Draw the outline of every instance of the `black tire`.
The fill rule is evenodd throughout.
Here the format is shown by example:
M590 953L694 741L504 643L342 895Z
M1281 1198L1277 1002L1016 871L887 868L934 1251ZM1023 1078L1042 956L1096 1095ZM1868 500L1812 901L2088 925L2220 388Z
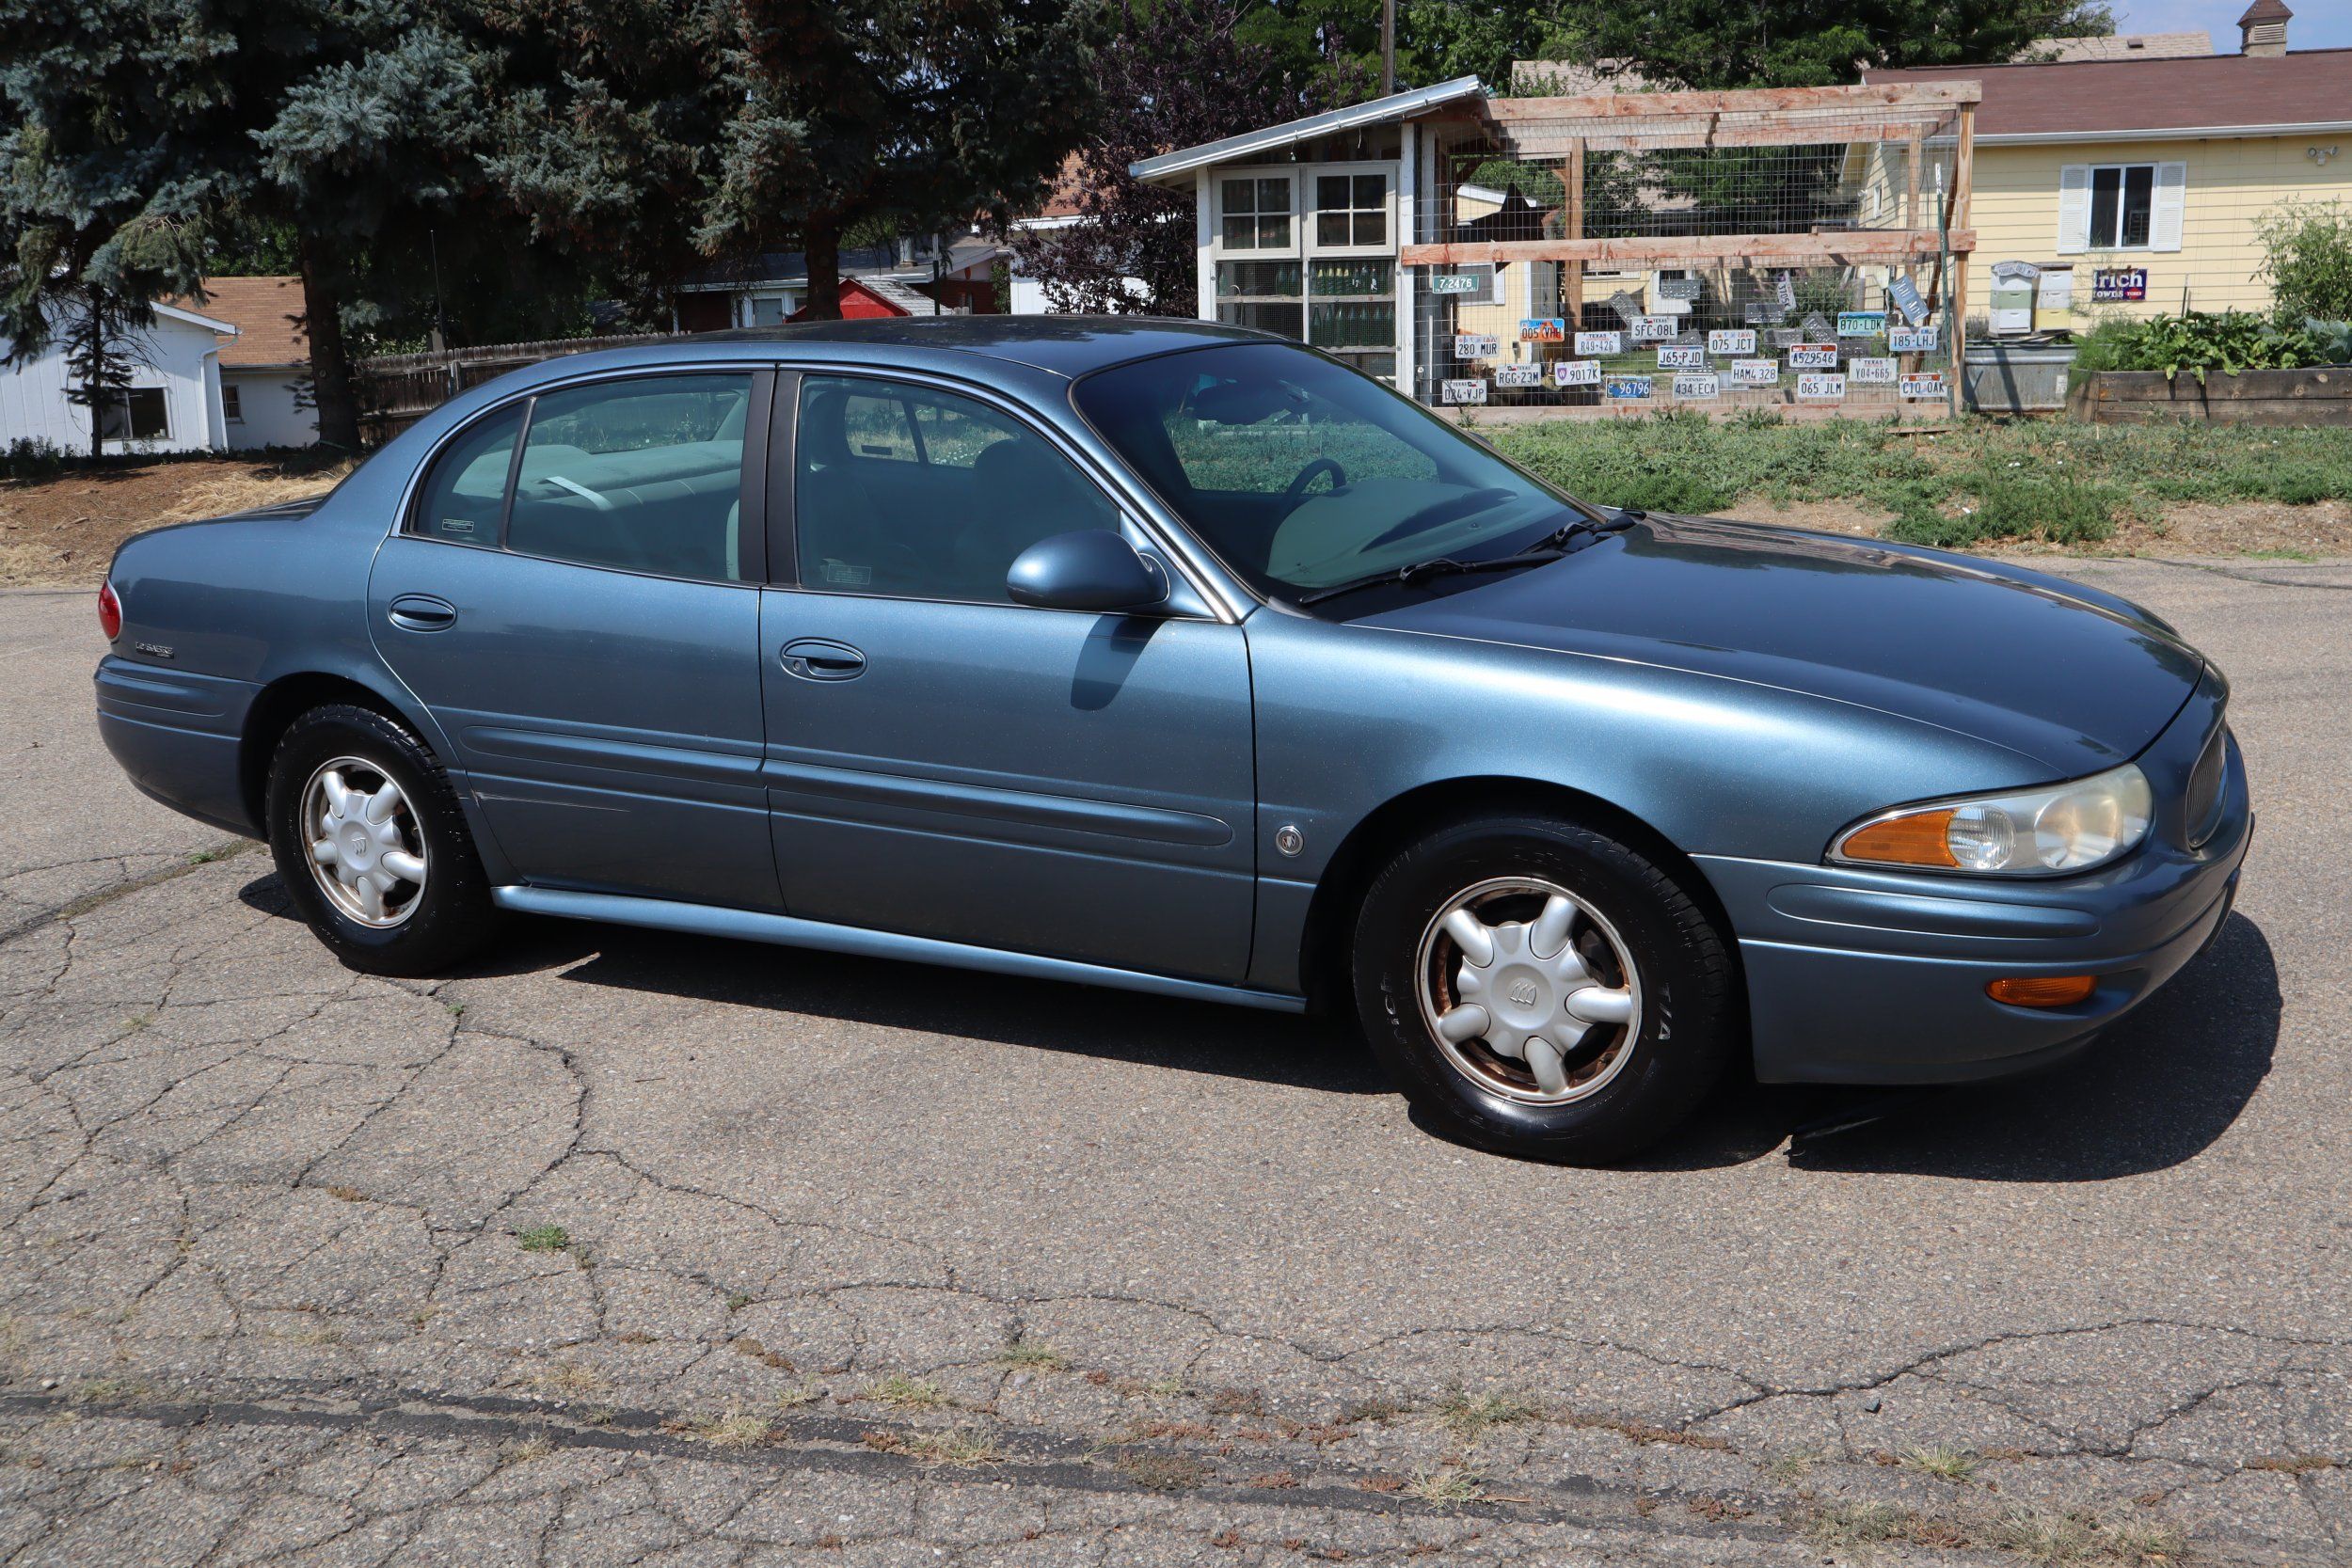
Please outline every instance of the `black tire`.
M1619 1161L1652 1144L1689 1114L1720 1076L1740 1030L1734 966L1720 932L1679 882L1643 853L1576 822L1513 814L1469 816L1439 827L1392 858L1367 889L1353 934L1351 960L1359 1023L1370 1046L1404 1093L1443 1134L1498 1152L1581 1165ZM1634 959L1641 999L1639 1024L1610 1037L1625 1054L1622 1065L1585 1099L1533 1104L1500 1091L1452 1060L1424 1016L1420 987L1423 937L1441 910L1462 892L1495 879L1534 879L1553 884L1604 915ZM1496 1058L1488 1065L1508 1073L1512 1066ZM1477 1041L1457 1049L1476 1057Z
M425 746L405 726L376 710L335 703L302 713L282 735L270 759L265 805L268 838L278 875L290 899L323 943L347 967L373 974L416 977L442 974L482 950L496 936L501 919L489 897L489 884L447 774ZM301 815L304 791L316 769L339 756L358 759L398 785L422 841L429 869L404 919L388 928L370 926L340 911L313 877L310 849Z

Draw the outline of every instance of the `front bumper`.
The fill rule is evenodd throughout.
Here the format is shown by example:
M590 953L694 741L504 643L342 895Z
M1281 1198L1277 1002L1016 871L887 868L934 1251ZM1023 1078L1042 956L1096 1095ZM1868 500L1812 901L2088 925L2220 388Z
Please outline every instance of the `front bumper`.
M2222 721L2226 687L2213 673L2140 759L2159 802L2149 840L2117 864L2087 875L2044 880L1974 879L1706 857L1699 861L1741 938L1756 1075L1762 1082L1906 1085L1966 1082L2040 1067L2087 1044L2193 960L2218 931L2233 902L2253 824L2242 758L2231 738L2219 817L2209 837L2192 848L2182 807L2195 761ZM2073 1007L2023 1008L1992 1001L1984 987L1998 977L2085 974L2100 977L2092 995Z

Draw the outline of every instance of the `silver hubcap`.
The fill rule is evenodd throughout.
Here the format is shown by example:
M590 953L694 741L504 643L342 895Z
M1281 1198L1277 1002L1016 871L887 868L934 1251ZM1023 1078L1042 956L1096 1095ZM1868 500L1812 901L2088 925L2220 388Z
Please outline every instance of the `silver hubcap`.
M1538 879L1496 879L1467 888L1439 907L1422 938L1416 970L1423 1020L1450 1064L1482 1087L1523 1103L1570 1103L1597 1093L1622 1070L1641 1032L1642 1000L1639 973L1616 929L1589 903L1553 883Z
M315 881L340 912L361 925L380 928L399 926L417 907L428 874L424 840L413 808L398 785L378 768L360 758L346 756L330 760L313 772L304 790L302 819Z

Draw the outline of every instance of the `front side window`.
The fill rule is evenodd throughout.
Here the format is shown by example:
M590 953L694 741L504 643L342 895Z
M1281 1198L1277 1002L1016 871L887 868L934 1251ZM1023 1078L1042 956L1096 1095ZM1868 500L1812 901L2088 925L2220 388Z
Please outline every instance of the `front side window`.
M1220 182L1221 242L1227 250L1284 250L1291 246L1291 182L1287 176L1227 178Z
M1118 512L1099 489L1038 432L976 400L926 388L861 377L809 375L802 379L795 454L794 506L800 581L814 590L971 602L1009 602L1005 580L1014 559L1032 545L1061 532L1118 528Z
M241 388L234 385L224 385L221 391L224 419L226 422L242 422Z
M1304 349L1258 342L1173 354L1105 369L1080 380L1074 393L1079 410L1211 549L1263 594L1284 599L1440 556L1471 559L1513 554L1588 514L1379 383Z
M2096 166L2091 170L2090 247L2094 249L2146 248L2151 243L2156 169L2151 165Z
M1318 247L1374 247L1387 245L1387 182L1384 175L1375 174L1319 175L1314 182L1316 213L1315 237Z
M548 393L534 399L506 529L506 546L518 553L680 578L738 581L742 577L739 496L751 376L739 372L653 376L587 385Z

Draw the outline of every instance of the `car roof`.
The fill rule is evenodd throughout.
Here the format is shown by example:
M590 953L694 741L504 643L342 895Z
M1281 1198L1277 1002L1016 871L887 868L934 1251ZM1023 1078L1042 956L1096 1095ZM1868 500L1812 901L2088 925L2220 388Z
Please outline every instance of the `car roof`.
M1119 316L985 314L819 322L696 334L688 341L773 344L780 349L817 343L954 352L996 358L1073 379L1105 366L1224 341L1281 341L1275 335L1190 319Z

